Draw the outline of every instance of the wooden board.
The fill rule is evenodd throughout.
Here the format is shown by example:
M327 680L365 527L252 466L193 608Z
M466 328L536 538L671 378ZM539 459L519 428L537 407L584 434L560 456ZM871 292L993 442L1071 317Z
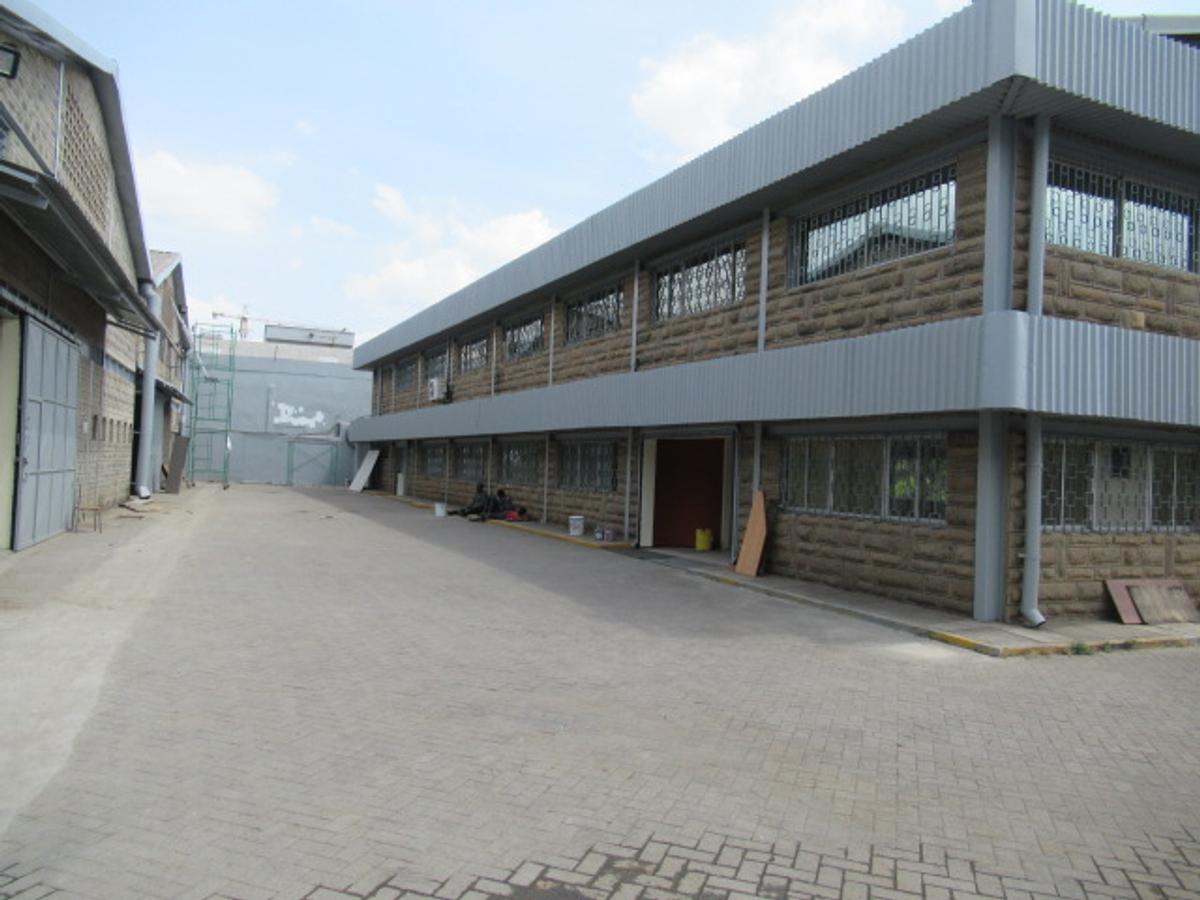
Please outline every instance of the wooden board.
M1148 624L1155 624L1177 622L1200 622L1200 611L1181 582L1174 579L1148 579L1132 582L1129 587L1129 592L1144 622Z
M755 491L753 497L752 507L735 570L739 574L749 576L757 576L761 567L767 534L765 495L763 491Z
M1136 606L1129 592L1130 580L1108 579L1105 584L1119 616L1123 624L1144 624Z
M373 449L368 451L362 463L350 485L349 489L354 492L361 492L364 488L380 455L380 450Z
M172 442L170 460L168 468L166 488L167 492L173 494L180 493L188 453L189 437L181 435L175 435Z

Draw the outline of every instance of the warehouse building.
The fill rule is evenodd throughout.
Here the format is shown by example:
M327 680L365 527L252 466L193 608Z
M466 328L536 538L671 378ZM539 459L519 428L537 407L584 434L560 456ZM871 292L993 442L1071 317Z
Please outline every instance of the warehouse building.
M558 524L574 513L647 546L691 546L696 528L711 528L721 548L736 550L754 490L763 489L771 507L767 565L775 572L956 610L987 620L1104 611L1104 578L1174 576L1200 592L1200 68L1196 18L1116 20L1065 0L979 0L941 23L357 348L354 364L374 373L373 415L352 425L351 439L381 450L380 487L418 497L462 503L480 480L506 489L537 518Z
M130 496L135 444L145 443L148 454L157 438L138 443L141 430L136 404L140 388L147 385L152 405L158 374L159 337L164 331L156 279L145 241L114 65L37 8L20 0L0 2L0 549L20 549L72 527L78 509L110 506ZM148 486L152 460L142 457L137 481ZM186 323L173 331L175 350L185 346ZM169 376L163 384L179 389Z

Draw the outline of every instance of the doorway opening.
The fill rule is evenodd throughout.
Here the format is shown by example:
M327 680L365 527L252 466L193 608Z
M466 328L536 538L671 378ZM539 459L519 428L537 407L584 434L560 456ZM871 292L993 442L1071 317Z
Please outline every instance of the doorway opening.
M713 551L729 546L731 440L721 437L673 438L647 439L644 443L643 458L644 464L642 526L640 531L642 546L692 548L696 547L697 529L711 530Z

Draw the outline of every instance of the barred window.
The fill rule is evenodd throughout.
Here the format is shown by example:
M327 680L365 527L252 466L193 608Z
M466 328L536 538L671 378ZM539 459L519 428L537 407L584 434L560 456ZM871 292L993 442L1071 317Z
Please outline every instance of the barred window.
M790 222L788 283L791 288L950 244L954 241L956 206L956 165L950 164L861 196L820 213L794 219Z
M590 295L585 299L567 304L565 308L565 338L567 343L576 343L618 331L620 327L623 302L623 287L617 286Z
M424 359L425 369L425 377L426 381L435 378L440 378L445 379L447 375L447 352L443 349L426 354Z
M945 520L947 486L945 437L941 435L928 436L803 438L788 440L785 447L785 470L783 503L787 507L811 512L940 522Z
M487 443L477 441L465 443L455 443L453 456L454 464L453 477L460 480L479 482L484 480L487 450Z
M415 360L410 360L395 367L393 373L393 389L398 392L400 391L411 390L415 387L417 366Z
M1165 267L1195 271L1200 270L1197 241L1200 201L1196 197L1163 189L1113 173L1053 160L1049 169L1046 220L1046 238L1049 243L1103 255L1126 258Z
M425 444L421 446L421 470L424 476L434 478L442 478L445 474L446 452L446 445L442 443L436 444Z
M541 351L544 346L544 324L543 317L539 315L506 328L505 337L507 354L509 358L519 358L532 355Z
M501 481L506 484L525 485L541 484L543 477L543 456L544 444L540 441L504 442L500 448L500 459Z
M459 346L459 373L467 373L477 371L486 367L488 363L488 338L485 336Z
M663 320L739 303L745 299L746 255L744 243L734 243L715 247L689 257L656 273L655 318Z
M588 491L609 492L616 490L616 446L610 442L573 442L561 444L559 450L559 486L563 488Z
M1152 530L1200 530L1200 450L1160 447L1131 441L1106 441L1053 437L1044 440L1042 505L1043 529L1107 532L1142 532Z

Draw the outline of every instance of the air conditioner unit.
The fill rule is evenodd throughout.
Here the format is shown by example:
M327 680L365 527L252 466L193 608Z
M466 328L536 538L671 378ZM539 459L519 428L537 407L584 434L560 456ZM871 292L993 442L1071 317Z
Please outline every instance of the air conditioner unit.
M432 402L440 402L446 400L446 383L444 378L431 378L428 383L428 399Z

